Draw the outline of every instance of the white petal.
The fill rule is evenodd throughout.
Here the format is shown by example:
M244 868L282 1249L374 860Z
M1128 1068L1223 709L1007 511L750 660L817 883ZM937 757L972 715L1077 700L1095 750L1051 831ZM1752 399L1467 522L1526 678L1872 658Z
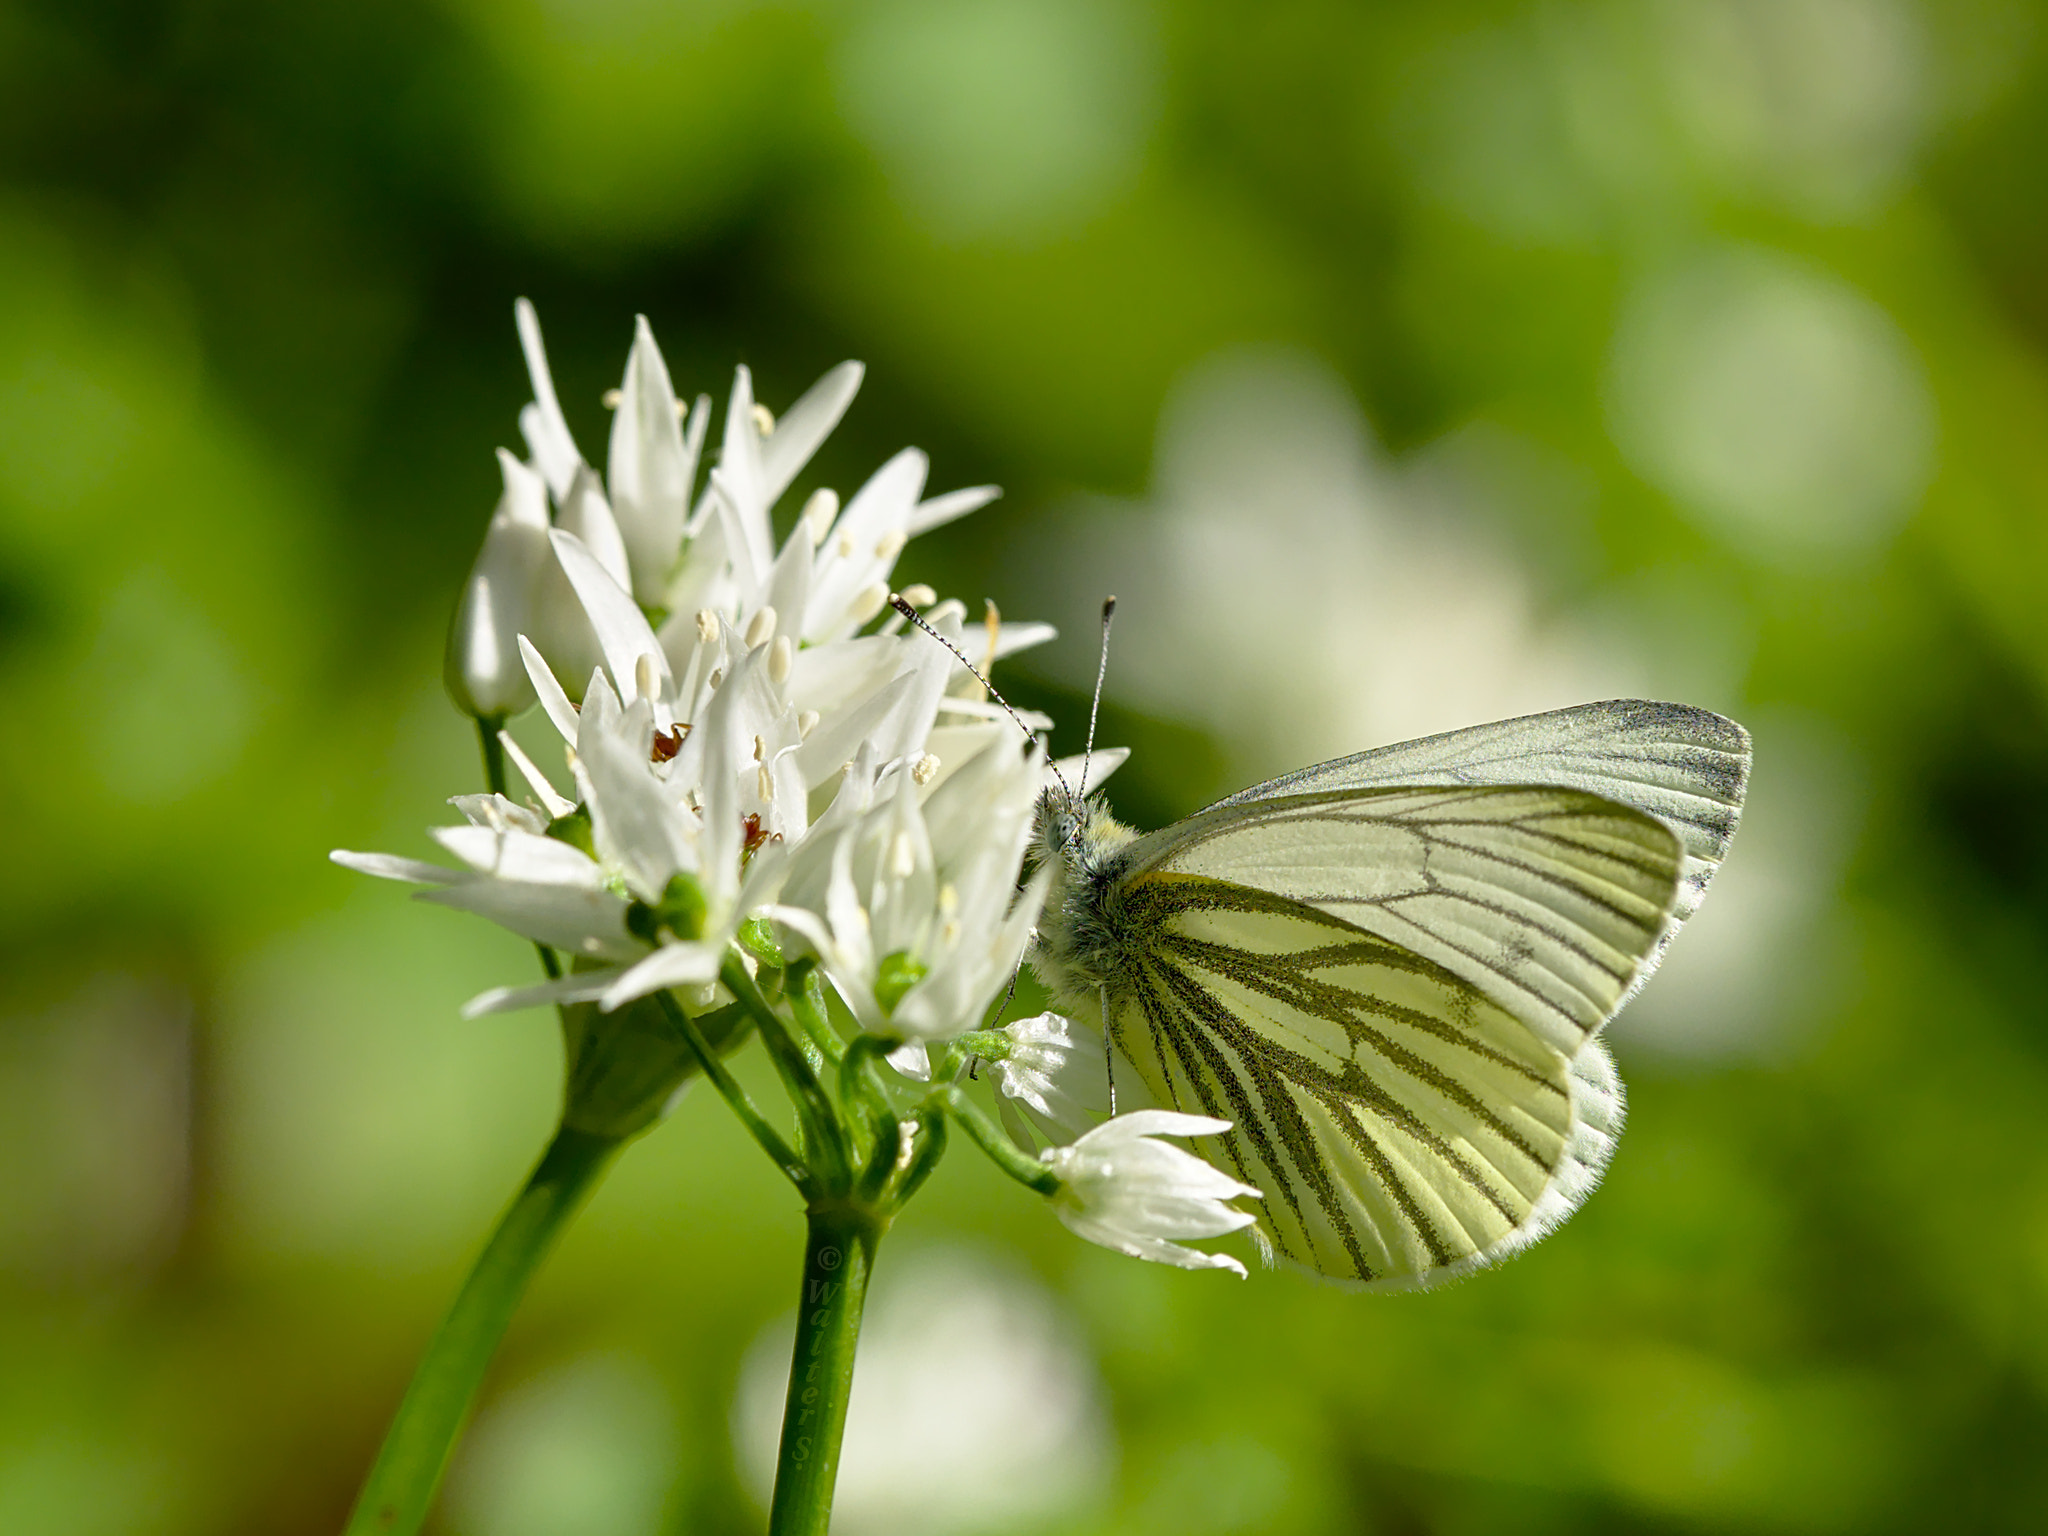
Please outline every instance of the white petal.
M843 416L862 383L864 365L849 360L832 369L781 415L772 434L761 444L762 492L770 506L787 488Z
M517 831L496 832L482 827L461 826L432 828L435 840L480 873L497 879L598 890L603 884L602 870L582 851L556 839Z
M622 696L632 698L638 664L643 656L653 656L664 691L673 684L666 659L644 615L622 584L614 578L573 535L557 529L551 536L558 561L574 587L595 630L613 681Z
M610 439L607 485L631 567L633 597L647 607L664 604L668 578L675 565L683 536L694 475L695 455L686 444L668 371L645 316L638 316Z
M922 502L916 507L908 521L906 533L914 537L946 524L972 512L1000 497L1001 491L998 486L987 485L956 490Z
M558 819L573 812L576 803L561 796L508 732L499 731L498 738L502 749L523 778L550 819Z
M419 894L417 898L481 915L522 936L574 955L626 961L645 953L645 946L629 936L624 927L625 902L607 890L500 880L476 880Z
M566 422L553 386L536 313L530 302L522 297L515 303L515 318L534 393L534 403L522 410L519 423L537 465L557 500L566 495L581 457Z
M725 948L725 941L690 942L664 945L620 975L603 994L601 1006L608 1011L635 999L672 986L705 984L717 980Z
M419 860L381 853L334 850L329 855L331 861L343 867L376 877L418 884L445 885L470 878L462 872Z
M597 562L623 590L631 586L631 572L626 547L618 524L595 473L586 466L579 465L569 491L561 501L556 527L580 540Z
M578 734L578 711L568 698L548 663L528 637L521 634L519 641L521 655L542 707L566 742L573 744Z
M527 986L494 988L479 994L466 1003L461 1011L465 1019L537 1006L597 1000L620 973L615 967L571 973L546 982Z

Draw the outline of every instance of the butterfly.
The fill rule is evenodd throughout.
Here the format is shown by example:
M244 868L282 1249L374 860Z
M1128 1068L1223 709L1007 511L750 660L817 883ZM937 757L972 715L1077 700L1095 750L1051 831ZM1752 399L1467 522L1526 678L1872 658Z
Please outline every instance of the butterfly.
M1702 897L1736 830L1751 761L1748 732L1720 714L1676 704L1621 699L1488 724L1338 759L1258 784L1161 830L1141 835L1115 821L1097 798L1053 788L1040 802L1033 857L1053 873L1032 963L1067 1012L1099 1015L1108 1038L1158 1104L1233 1122L1202 1154L1259 1191L1256 1232L1266 1252L1338 1281L1401 1289L1459 1275L1517 1252L1564 1221L1600 1178L1622 1124L1623 1091L1599 1032L1649 976Z

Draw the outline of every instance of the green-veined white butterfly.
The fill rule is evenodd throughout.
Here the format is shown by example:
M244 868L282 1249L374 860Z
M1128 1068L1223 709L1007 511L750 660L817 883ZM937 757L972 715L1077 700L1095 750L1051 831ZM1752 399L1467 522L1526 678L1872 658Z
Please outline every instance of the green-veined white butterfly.
M1598 1032L1643 982L1701 898L1734 833L1747 782L1750 738L1733 720L1683 705L1628 700L1597 703L1461 730L1325 763L1251 787L1161 831L1140 835L1114 821L1099 801L1052 789L1041 802L1034 856L1055 871L1033 962L1067 1012L1095 1014L1158 1103L1234 1122L1203 1154L1261 1191L1257 1230L1271 1251L1336 1280L1399 1288L1454 1276L1513 1254L1565 1220L1601 1175L1621 1124L1622 1089Z

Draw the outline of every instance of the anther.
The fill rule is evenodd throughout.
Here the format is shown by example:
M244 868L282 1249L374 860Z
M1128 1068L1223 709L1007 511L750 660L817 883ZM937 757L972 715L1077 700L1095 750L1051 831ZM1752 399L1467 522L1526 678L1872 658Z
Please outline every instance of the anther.
M634 680L638 698L652 700L658 695L658 676L655 657L651 654L643 653L635 663Z
M892 875L900 879L909 878L916 870L915 850L907 832L898 831L892 840L890 848L890 866Z
M700 642L708 644L718 639L720 628L718 615L712 610L704 609L697 613L695 623Z
M604 391L601 397L601 402L604 408L610 410L615 410L619 408L623 398L621 389L612 388Z
M793 668L794 647L789 635L779 635L775 638L769 654L768 670L771 681L778 685L787 681Z
M899 529L891 532L878 541L874 550L875 557L886 564L893 562L908 542L908 536L903 530Z
M849 615L856 626L863 626L876 617L887 603L890 593L886 584L878 582L870 585L859 593L850 608Z
M749 651L761 645L774 635L778 617L772 605L764 605L751 620L745 633L745 643Z
M762 735L756 734L753 739L753 758L756 763L766 762L766 747L765 740Z
M829 488L820 488L812 493L805 503L801 517L809 532L814 548L823 543L838 515L840 504L837 493Z
M756 402L752 409L752 419L759 435L765 438L774 432L776 425L775 418L768 408Z
M904 601L917 608L923 608L935 602L937 597L935 590L927 584L919 583L904 588L900 594Z
M773 773L768 765L764 764L757 769L757 784L758 794L763 803L772 803L775 789Z
M821 717L817 711L807 710L799 713L797 722L800 740L806 740L817 725Z
M912 768L912 776L914 783L921 787L929 784L936 776L941 766L941 761L935 754L925 753L918 758Z

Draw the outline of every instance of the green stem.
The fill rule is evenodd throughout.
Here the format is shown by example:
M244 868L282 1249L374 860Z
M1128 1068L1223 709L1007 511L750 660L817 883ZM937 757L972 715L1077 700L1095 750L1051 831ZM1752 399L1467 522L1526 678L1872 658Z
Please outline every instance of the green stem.
M846 1136L837 1109L819 1081L814 1066L788 1028L786 1022L767 1003L736 949L729 949L721 969L721 982L755 1018L760 1035L798 1113L813 1170L829 1189L844 1192L851 1182L851 1169L847 1159Z
M421 1525L490 1360L530 1280L565 1225L581 1205L623 1142L565 1128L560 1131L499 1223L418 1364L361 1492L343 1536L411 1536Z
M1051 1195L1060 1189L1060 1180L1048 1165L1018 1148L996 1123L957 1086L947 1086L932 1095L926 1102L934 1110L942 1106L1001 1171L1040 1194Z
M476 717L482 754L485 780L489 792L504 795L506 788L506 757L498 734L504 723L502 717L494 718Z
M811 1176L803 1159L767 1122L744 1089L738 1084L702 1033L698 1023L675 1000L671 992L663 990L653 994L672 1023L684 1034L712 1082L742 1123L785 1176L807 1195L811 1193Z
M842 1205L810 1211L797 1329L769 1525L770 1536L826 1536L854 1368L855 1349L880 1226L874 1216Z

